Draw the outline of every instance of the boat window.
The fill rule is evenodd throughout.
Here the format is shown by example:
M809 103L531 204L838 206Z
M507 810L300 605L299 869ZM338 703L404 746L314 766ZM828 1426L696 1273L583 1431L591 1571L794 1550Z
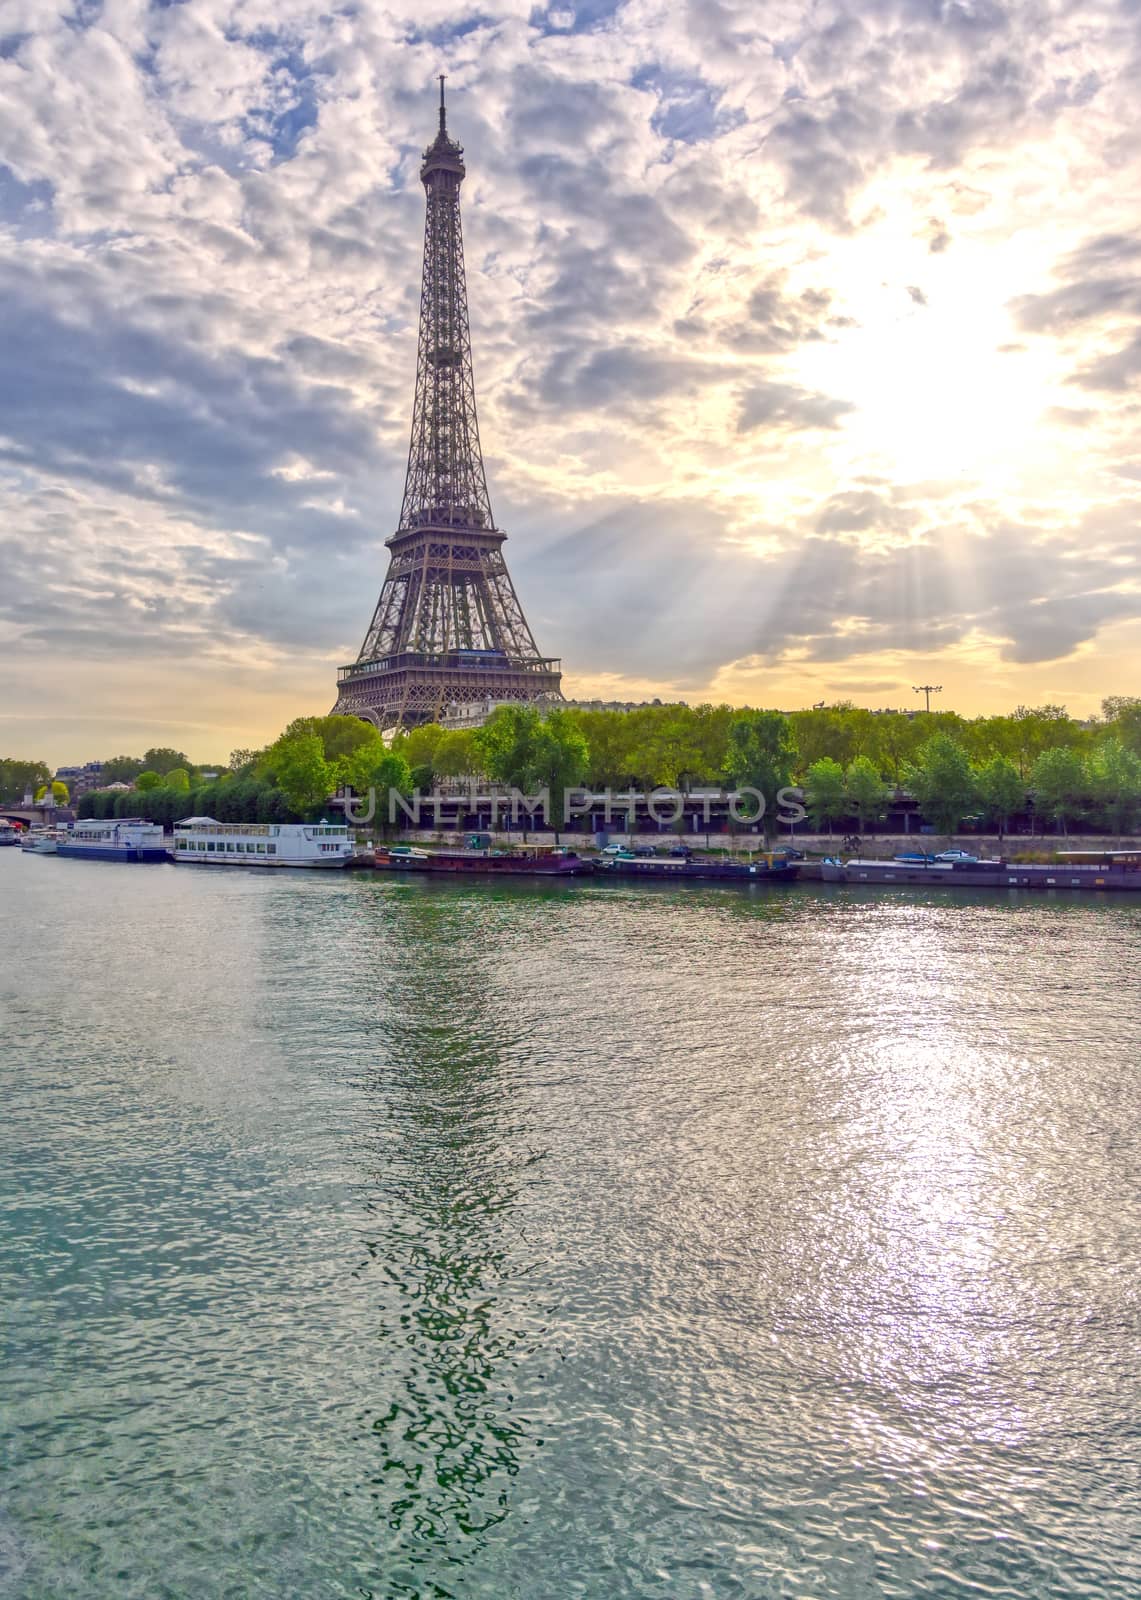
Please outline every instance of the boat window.
M269 843L267 847L267 853L272 855L276 854L276 843Z

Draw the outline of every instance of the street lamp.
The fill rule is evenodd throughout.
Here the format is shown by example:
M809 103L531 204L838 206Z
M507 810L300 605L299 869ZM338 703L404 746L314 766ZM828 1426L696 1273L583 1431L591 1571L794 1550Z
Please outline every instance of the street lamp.
M928 714L930 711L930 697L933 692L937 694L942 692L942 685L925 684L920 686L913 686L913 690L916 694L921 693L925 694L925 709Z

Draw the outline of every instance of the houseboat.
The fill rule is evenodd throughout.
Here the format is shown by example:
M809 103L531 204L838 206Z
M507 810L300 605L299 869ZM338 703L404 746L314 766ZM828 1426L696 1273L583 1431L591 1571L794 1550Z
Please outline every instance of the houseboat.
M898 885L960 889L1086 890L1091 892L1130 891L1141 894L1141 851L1070 852L1047 864L964 858L952 859L932 857L925 860L879 859L826 860L821 867L821 880L852 885Z
M593 863L567 849L538 847L500 851L488 849L440 849L428 851L416 847L396 845L378 848L375 854L375 867L380 870L426 872L493 876L518 875L569 876L593 870Z
M139 818L126 818L113 820L84 820L76 823L65 838L57 841L57 854L62 857L130 862L162 862L168 859L162 827Z
M627 851L605 854L599 860L600 869L608 874L674 882L697 880L717 880L749 884L761 881L792 881L799 873L799 863L783 851L763 852L748 860L737 860L724 857L683 855L653 856Z
M176 863L210 866L317 868L343 868L355 853L347 825L323 822L311 824L271 823L222 823L208 817L191 817L175 824L172 853Z
M21 827L12 823L6 819L0 818L0 846L15 846L20 844L23 831Z

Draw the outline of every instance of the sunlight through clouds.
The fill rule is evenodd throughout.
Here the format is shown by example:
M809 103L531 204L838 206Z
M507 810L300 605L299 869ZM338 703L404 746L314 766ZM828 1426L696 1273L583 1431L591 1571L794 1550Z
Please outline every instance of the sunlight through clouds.
M330 10L296 0L58 8L47 0L7 0L0 30L0 457L0 667L16 701L33 694L65 757L83 737L83 717L141 660L156 721L194 673L211 708L199 754L260 740L296 712L328 709L337 666L355 655L381 581L400 498L412 395L423 209L418 159L434 128L434 74L449 74L450 123L467 152L464 221L477 388L491 496L520 595L544 650L563 656L567 692L726 698L789 708L824 697L904 704L919 671L938 676L964 713L1054 698L1083 715L1105 694L1138 688L1137 485L1141 477L1141 176L1135 108L1141 77L1141 22L1125 7L1040 0L936 8L911 0L693 4L361 5Z

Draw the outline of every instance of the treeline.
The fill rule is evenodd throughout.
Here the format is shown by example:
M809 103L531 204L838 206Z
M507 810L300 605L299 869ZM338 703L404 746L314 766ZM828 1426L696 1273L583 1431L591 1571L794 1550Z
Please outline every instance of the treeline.
M1141 698L1119 697L1103 702L1102 717L1080 724L1058 706L1020 708L1011 715L966 719L949 712L876 714L847 704L788 714L718 706L652 705L624 713L576 708L503 707L480 729L451 732L431 723L399 735L389 746L369 723L340 717L298 718L266 749L235 751L219 776L205 781L179 751L148 751L128 793L95 792L80 799L80 815L142 815L167 824L193 813L225 821L300 820L318 815L334 792L348 784L355 792L428 789L442 781L473 778L559 794L569 786L605 790L750 786L763 793L771 816L781 787L801 786L813 825L823 830L850 820L864 827L881 819L897 794L913 796L927 822L949 833L966 820L1004 830L1013 817L1029 814L1062 830L1079 818L1122 834L1141 819Z
M12 758L0 758L0 805L18 805L29 791L35 794L51 781L51 772L47 765L41 761Z

